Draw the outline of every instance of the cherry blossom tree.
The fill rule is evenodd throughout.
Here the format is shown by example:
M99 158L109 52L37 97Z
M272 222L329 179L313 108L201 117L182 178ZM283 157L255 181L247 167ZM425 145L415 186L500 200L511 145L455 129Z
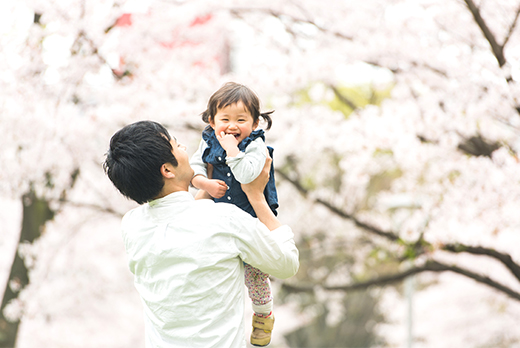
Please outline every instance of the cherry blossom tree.
M119 127L140 119L153 119L163 123L194 152L203 126L199 116L212 92L228 79L243 82L257 91L265 108L276 110L268 140L274 147L282 219L295 229L301 252L301 269L297 277L281 284L276 297L290 303L300 303L308 334L321 327L331 333L346 332L349 325L361 324L370 334L358 339L368 345L404 346L404 330L395 329L405 321L401 280L416 276L415 308L422 313L413 329L417 346L510 346L520 340L513 324L520 314L519 253L514 247L520 222L519 208L520 38L518 23L520 1L504 0L498 3L470 0L373 0L361 2L316 1L102 1L23 1L1 4L1 88L2 152L1 193L7 237L0 246L6 252L0 260L6 284L0 314L0 347L19 346L125 347L143 344L139 302L126 267L117 221L133 204L121 198L105 177L100 166L110 137ZM340 341L307 340L307 345L346 344L347 337L338 335ZM373 314L349 322L349 317L368 310ZM305 346L288 333L288 344ZM365 290L362 295L352 295L353 290Z
M188 142L198 120L192 117L203 103L201 91L207 96L218 78L228 67L225 36L217 34L221 19L214 18L209 7L206 12L177 4L159 3L152 7L137 2L85 1L26 1L1 5L7 23L3 29L1 61L7 70L2 72L2 160L7 164L2 172L2 196L19 201L22 208L19 212L21 231L18 240L13 240L11 259L4 261L8 270L0 315L0 347L14 347L21 318L30 319L41 335L23 334L20 345L37 346L54 336L45 334L37 324L48 322L50 333L62 324L77 328L84 311L94 318L115 316L109 309L77 303L97 289L104 289L113 281L128 284L127 269L119 270L115 274L103 270L113 261L109 258L96 266L95 257L86 253L93 244L75 245L91 227L104 233L118 231L118 226L109 224L134 205L120 198L102 172L101 166L110 136L123 125L144 118L157 119L180 133L189 133L184 137ZM81 264L78 276L67 263L75 264L66 256L72 249L77 248L92 265ZM62 341L77 345L77 337L72 330L70 335L60 335ZM92 322L83 326L85 331L99 331L104 324ZM114 341L125 347L132 336L114 337ZM110 255L110 247L98 244L107 237L96 235L99 241L96 245ZM62 298L74 310L60 313L57 309L64 308ZM100 226L96 219L107 219L107 227ZM108 301L110 294L101 296Z
M519 270L515 231L519 225L518 202L519 47L518 20L520 5L517 1L501 2L499 7L483 1L410 2L400 1L379 3L375 1L352 5L306 5L264 10L264 14L280 20L289 36L301 41L301 61L313 54L313 66L307 70L294 63L299 58L291 57L291 65L299 68L294 78L309 74L306 83L322 84L316 101L338 99L354 111L350 115L331 114L322 103L308 104L303 115L294 113L281 134L289 140L285 144L298 142L298 150L286 153L285 165L279 167L278 174L312 204L313 214L301 223L311 235L320 232L321 239L309 238L308 262L300 276L305 285L285 284L285 289L290 292L321 290L346 291L393 283L422 272L452 272L493 289L484 297L512 308L501 318L517 318L519 293ZM392 95L377 107L358 107L338 91L343 81L340 66L361 62L393 72ZM437 347L465 336L464 345L485 342L492 346L505 346L518 340L511 325L490 330L483 321L475 340L464 330L450 338L438 339ZM340 233L335 223L325 224L331 215L352 223L350 230ZM354 260L339 256L333 263L325 259L338 254L338 248L354 256ZM258 15L258 9L236 10L241 18ZM368 81L368 95L379 88L376 81ZM297 140L289 130L289 124L298 129L301 140ZM283 149L291 149L288 145L278 145ZM467 307L474 307L481 298Z

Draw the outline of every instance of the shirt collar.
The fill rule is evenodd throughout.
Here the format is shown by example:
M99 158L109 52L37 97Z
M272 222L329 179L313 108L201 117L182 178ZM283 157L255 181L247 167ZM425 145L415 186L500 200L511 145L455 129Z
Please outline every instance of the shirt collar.
M148 204L151 209L159 208L163 206L167 206L171 204L186 202L195 200L194 199L194 198L191 193L190 193L186 191L177 191L179 192L174 192L161 198L150 201Z

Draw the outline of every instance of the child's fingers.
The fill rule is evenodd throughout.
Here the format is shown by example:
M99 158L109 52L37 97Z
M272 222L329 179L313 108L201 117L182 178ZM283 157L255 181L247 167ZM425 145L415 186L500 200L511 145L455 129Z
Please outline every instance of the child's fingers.
M226 188L222 186L221 186L217 192L217 197L215 198L220 198L224 196L227 190L227 188Z

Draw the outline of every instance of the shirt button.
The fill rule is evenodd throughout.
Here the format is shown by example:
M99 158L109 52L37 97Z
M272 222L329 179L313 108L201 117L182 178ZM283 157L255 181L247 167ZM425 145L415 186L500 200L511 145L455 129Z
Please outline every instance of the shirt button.
M218 157L218 160L221 161L221 157Z
M232 175L229 173L227 173L227 176L230 177Z
M226 198L229 200L231 200L231 197L229 196Z

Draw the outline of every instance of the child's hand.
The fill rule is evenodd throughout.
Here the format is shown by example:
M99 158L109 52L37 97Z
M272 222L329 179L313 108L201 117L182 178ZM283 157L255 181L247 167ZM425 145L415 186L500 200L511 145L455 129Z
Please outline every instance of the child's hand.
M210 179L205 188L205 191L211 195L213 197L218 199L224 196L227 190L227 186L224 181L219 180L215 179Z
M219 142L222 147L226 152L228 156L233 157L237 155L239 151L238 146L238 141L233 134L226 134L222 131L220 134L216 134L216 136Z

